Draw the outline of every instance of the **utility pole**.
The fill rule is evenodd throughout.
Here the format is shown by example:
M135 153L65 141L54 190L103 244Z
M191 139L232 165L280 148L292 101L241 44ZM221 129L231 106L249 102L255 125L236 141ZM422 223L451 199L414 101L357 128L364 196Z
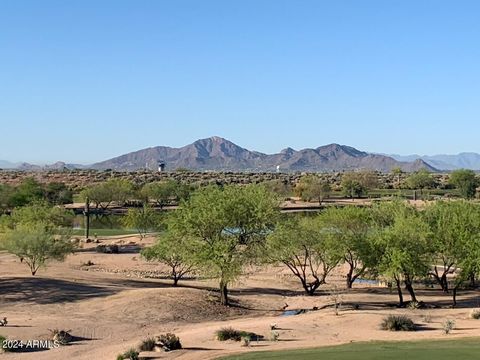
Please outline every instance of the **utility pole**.
M85 225L84 223L85 231L85 238L87 239L89 238L90 222L90 202L89 197L86 197L84 211L84 217Z

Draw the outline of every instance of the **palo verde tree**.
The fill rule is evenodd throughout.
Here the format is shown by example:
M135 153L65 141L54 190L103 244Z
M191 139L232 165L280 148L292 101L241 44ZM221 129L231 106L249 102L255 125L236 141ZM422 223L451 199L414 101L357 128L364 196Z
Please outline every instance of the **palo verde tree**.
M195 257L195 253L202 245L198 240L179 238L170 233L159 235L155 244L142 250L141 255L148 261L155 261L163 264L169 267L170 270L168 275L173 281L173 286L177 286L179 281L187 275L193 273L195 270L197 258Z
M360 171L358 172L351 172L343 174L341 184L342 191L345 196L352 198L358 198L366 194L370 190L376 187L378 183L378 177L376 173L371 171Z
M259 249L263 247L266 235L271 231L276 220L278 211L278 202L274 195L268 191L263 186L255 185L240 186L231 185L222 187L209 186L194 192L190 198L182 203L179 208L169 217L168 230L174 237L196 242L197 244L195 253L200 270L219 279L220 300L222 304L228 305L228 286L242 274L244 266L255 261L258 256Z
M150 205L146 204L140 208L133 208L129 209L126 215L122 219L123 226L130 229L135 229L139 234L141 239L145 238L149 231L154 231L158 229L160 225L160 216Z
M470 199L474 198L476 194L476 190L479 182L474 171L466 169L460 169L452 172L449 179L450 183L457 188L460 194L463 198Z
M302 177L295 187L295 192L302 200L306 201L310 201L315 200L321 205L324 199L330 195L331 191L331 186L327 181L323 180L317 175L310 174Z
M65 222L71 214L59 208L54 207L50 208L44 204L36 204L14 210L1 235L1 247L11 253L15 255L30 268L31 274L35 275L40 267L45 266L48 261L53 260L62 261L68 254L72 253L75 247L70 241L70 230L65 227Z
M106 209L114 202L120 205L124 204L132 194L133 190L133 185L128 180L111 178L111 179L101 183L93 185L85 189L82 193L83 197L94 203L96 208Z
M155 206L159 206L161 208L172 203L178 203L179 201L187 199L192 190L190 186L178 182L173 180L165 180L167 181L154 182L145 184L142 188L140 192L142 198L148 202L150 201L154 202Z
M297 218L284 221L278 223L273 233L268 236L265 254L269 261L273 263L282 263L299 279L307 295L314 295L315 291L322 285L326 283L326 278L331 271L338 265L342 257L333 239L324 228L320 217L311 217Z
M379 273L387 278L395 281L399 298L399 306L403 307L404 303L401 284L404 283L406 289L410 295L412 303L417 301L413 285L416 278L423 277L428 274L431 257L428 240L429 234L429 227L418 212L413 207L401 202L395 202L386 206L377 208L379 213L386 212L391 212L385 216L384 214L378 224L383 224L374 235L376 251L375 252L378 256L376 267Z
M450 202L437 202L427 207L424 213L425 218L429 225L431 231L430 244L434 256L432 261L433 268L430 274L438 283L444 292L449 292L447 275L454 275L461 271L459 264L473 255L470 250L473 249L480 233L480 209L479 205L465 201L452 201Z
M373 264L375 260L374 255L375 253L372 244L370 234L372 226L371 215L370 209L351 206L343 208L330 208L324 211L320 216L321 225L333 240L334 244L341 253L344 263L348 265L348 270L346 276L346 287L351 288L355 280L365 274L367 268Z

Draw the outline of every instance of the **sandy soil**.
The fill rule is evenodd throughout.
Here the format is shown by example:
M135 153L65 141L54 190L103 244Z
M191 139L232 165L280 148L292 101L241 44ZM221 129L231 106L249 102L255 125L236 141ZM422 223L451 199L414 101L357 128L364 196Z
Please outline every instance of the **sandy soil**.
M335 315L331 306L333 301L329 293L332 285L344 286L341 268L329 280L329 284L318 296L310 297L304 296L297 282L284 268L252 269L232 288L232 298L239 305L226 308L218 304L214 280L184 280L178 288L173 288L167 279L147 278L143 276L158 276L162 269L160 265L143 261L133 246L124 254L98 254L93 251L95 244L84 244L84 248L61 263L53 263L34 277L29 275L27 267L11 255L0 253L0 317L6 316L9 321L8 327L0 328L0 334L12 339L48 339L50 329L56 328L68 330L79 339L70 345L46 351L6 354L7 359L114 359L116 355L139 343L144 338L171 331L179 336L185 349L169 353L151 353L151 357L178 359L211 359L225 354L257 350L271 350L319 346L371 340L412 340L432 338L446 338L441 329L443 321L448 318L455 319L457 327L448 338L471 336L480 336L480 321L468 319L470 308L480 306L479 291L464 292L459 295L459 307L450 309L451 297L431 289L418 290L419 299L439 308L412 310L395 308L397 295L384 288L360 286L341 294L342 306L339 316ZM269 336L272 323L277 323L280 342L266 341L254 342L247 348L236 342L220 342L215 340L215 331L225 326ZM409 314L422 328L414 333L393 333L379 330L379 324L383 316L395 313ZM321 309L294 316L280 316L286 303L289 309L311 309L315 306ZM101 242L133 245L139 242L136 238L116 237ZM141 241L141 247L153 242L153 238ZM94 262L93 266L81 266L88 261Z

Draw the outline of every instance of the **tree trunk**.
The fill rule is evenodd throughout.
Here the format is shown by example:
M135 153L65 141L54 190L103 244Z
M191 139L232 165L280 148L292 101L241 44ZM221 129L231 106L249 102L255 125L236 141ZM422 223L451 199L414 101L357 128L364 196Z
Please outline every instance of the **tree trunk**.
M404 279L406 290L409 292L411 299L412 302L417 302L417 301L414 290L412 284L412 282L409 276L405 276L405 281Z
M395 278L397 289L398 294L399 298L399 307L404 307L404 301L401 287L401 283L400 280L395 277Z
M476 284L475 273L472 272L470 275L470 286L473 288L475 288Z
M178 276L174 276L173 279L173 286L176 287L177 287L179 279L179 278Z
M350 269L347 274L346 283L346 285L347 289L351 289L353 284L353 282L354 280L352 279L353 275L353 271L354 270Z
M222 280L220 283L220 303L223 305L228 306L228 294L227 283Z
M457 303L456 299L457 295L457 287L456 285L453 289L452 293L453 293L452 297L453 303L454 304L452 304L454 308L456 307Z

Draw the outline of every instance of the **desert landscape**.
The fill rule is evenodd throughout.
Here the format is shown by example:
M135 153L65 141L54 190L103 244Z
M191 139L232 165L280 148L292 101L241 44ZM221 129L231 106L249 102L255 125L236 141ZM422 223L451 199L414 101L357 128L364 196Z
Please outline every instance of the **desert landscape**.
M100 254L94 251L96 244L88 243L62 263L53 263L34 277L27 275L25 266L12 256L2 252L0 263L2 316L8 317L8 326L2 328L2 334L15 339L49 339L49 329L63 328L79 339L66 346L51 350L7 354L12 359L114 359L115 355L151 336L171 332L180 337L184 349L170 352L142 353L143 358L192 359L211 359L226 355L246 352L280 350L377 340L397 341L401 340L450 339L477 336L480 332L480 322L469 317L470 309L480 306L479 291L462 291L456 308L452 308L450 296L441 294L436 290L426 288L418 291L418 298L430 306L425 309L397 309L396 294L387 288L374 285L359 284L349 291L342 291L339 314L335 316L334 303L331 293L334 286L342 287L344 283L343 269L337 269L317 297L305 296L292 275L281 266L262 269L251 268L231 290L234 305L226 307L219 304L215 280L183 279L178 287L172 287L170 280L162 278L166 270L161 264L148 262L139 257L137 248L151 245L155 239L151 237L141 241L136 236L128 237L99 238L101 244L118 244L125 249L119 254ZM235 341L219 342L214 332L226 326L262 334L265 338L246 347ZM421 327L415 333L382 331L379 326L383 317L392 314L407 314ZM442 322L447 318L456 320L456 328L447 337L442 329ZM273 323L278 329L279 341L268 341ZM294 316L296 311L303 309L309 311Z

